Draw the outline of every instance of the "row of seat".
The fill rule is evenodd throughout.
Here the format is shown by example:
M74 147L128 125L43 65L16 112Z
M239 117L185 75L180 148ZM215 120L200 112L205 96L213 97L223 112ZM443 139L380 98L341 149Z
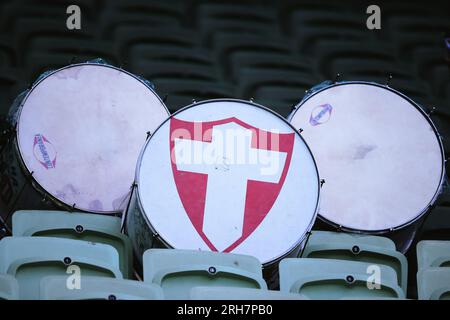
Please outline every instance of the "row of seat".
M279 266L280 291L267 291L267 286L262 276L262 266L256 258L241 255L166 249L153 249L146 251L143 257L143 279L146 284L133 280L131 246L128 238L120 232L120 219L115 217L56 211L19 211L13 214L13 236L0 240L0 296L6 299L18 298L25 299L79 299L83 298L126 299L184 299L205 297L216 298L229 296L253 298L284 299L394 298L405 298L408 268L406 258L396 250L393 242L388 238L321 231L313 231L300 258L290 258L282 260ZM449 274L450 270L450 241L421 241L417 247L419 271L418 276L419 299L446 299L450 290ZM71 290L77 283L81 285L81 289ZM216 290L217 295L210 294Z

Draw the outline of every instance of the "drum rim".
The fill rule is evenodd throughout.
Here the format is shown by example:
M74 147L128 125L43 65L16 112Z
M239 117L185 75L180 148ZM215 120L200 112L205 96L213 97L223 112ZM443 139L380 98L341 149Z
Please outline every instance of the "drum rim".
M196 102L196 101L178 110L172 114L160 124L157 128L149 137L143 146L136 165L135 184L136 202L140 212L150 230L157 239L168 248L174 248L162 237L151 223L142 205L139 189L139 183L140 169L143 156L154 133L155 133L171 119L186 110L202 104L221 102L234 102L247 104L252 106L269 112L289 126L302 141L305 145L312 158L316 173L317 179L317 188L318 192L314 212L306 230L302 234L298 241L286 251L275 258L269 261L262 263L263 267L270 266L280 261L294 252L299 248L301 249L303 244L307 238L317 218L320 200L321 182L317 165L313 153L306 142L298 131L294 127L294 126L283 117L274 111L262 105L258 104L253 101L231 98L218 98L214 99L209 99Z
M138 76L120 68L105 63L97 62L87 62L72 64L50 71L41 78L34 82L27 92L23 99L21 100L15 113L14 127L15 133L15 141L13 142L15 146L15 151L18 156L19 165L24 173L25 179L29 181L35 190L36 189L44 198L47 198L56 205L69 210L78 210L84 212L95 214L111 215L119 213L124 210L110 211L87 210L82 208L76 207L76 203L72 206L59 199L45 189L37 180L33 175L33 171L30 171L23 158L18 140L19 132L19 126L22 110L28 98L36 87L45 80L56 73L70 68L84 66L92 66L110 68L124 73L138 81L153 93L162 105L168 116L171 114L163 101L154 89L149 86L146 81Z
M442 192L445 179L446 170L445 165L445 151L443 146L442 139L437 128L429 116L422 108L419 104L404 94L394 89L387 85L383 85L375 82L365 81L355 81L343 81L332 83L305 96L299 103L295 105L295 109L288 115L287 120L291 122L297 111L311 98L317 94L333 87L352 84L359 84L378 87L390 91L404 99L412 105L423 117L429 123L432 128L439 146L441 154L441 171L439 183L433 196L428 203L414 219L402 224L388 229L372 230L355 229L341 225L326 218L320 213L320 209L319 207L318 218L324 222L338 230L362 234L371 234L375 235L380 234L384 234L405 229L424 217L435 204L438 198Z

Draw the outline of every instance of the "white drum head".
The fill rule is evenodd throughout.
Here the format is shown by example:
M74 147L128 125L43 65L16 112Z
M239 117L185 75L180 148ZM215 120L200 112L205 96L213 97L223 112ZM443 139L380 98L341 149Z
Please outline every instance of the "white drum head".
M319 215L333 224L354 230L374 232L380 232L403 227L420 217L434 201L442 183L443 171L443 157L442 146L434 127L419 109L406 97L386 87L368 83L349 82L328 87L314 94L300 104L289 119L294 127L303 129L302 135L311 148L317 163L321 178L327 180L322 189Z
M17 123L17 135L18 147L25 166L37 183L49 194L66 205L90 212L107 213L120 211L126 203L126 198L133 180L137 158L146 138L146 132L154 130L169 115L167 109L155 93L139 79L124 71L110 66L98 64L80 64L66 67L50 74L38 82L32 89L24 100Z
M261 106L241 100L210 100L189 106L176 113L161 126L149 140L142 153L137 172L138 193L140 204L150 226L169 247L180 249L208 250L254 255L263 263L269 263L291 252L298 247L314 221L318 202L319 181L314 159L300 135L283 119Z

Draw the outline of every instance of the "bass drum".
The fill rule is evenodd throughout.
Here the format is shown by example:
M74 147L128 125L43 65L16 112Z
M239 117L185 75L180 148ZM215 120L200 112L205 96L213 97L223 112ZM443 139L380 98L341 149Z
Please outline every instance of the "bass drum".
M320 175L326 181L322 189L319 217L329 225L340 230L359 233L389 235L395 240L400 251L406 252L412 241L420 220L432 207L441 191L444 178L444 155L442 143L435 127L426 113L409 98L387 86L365 82L341 82L318 87L301 102L289 116L289 120L294 127L303 130L302 135L310 146L317 162Z
M0 193L0 209L2 220L9 226L11 214L15 211L22 209L62 209L104 214L116 214L122 212L129 200L130 190L134 177L134 170L139 153L145 142L147 132L155 130L158 125L170 115L167 108L147 82L125 71L103 63L96 61L71 65L58 70L45 73L33 85L30 89L17 98L10 112L9 121L12 133L1 154Z
M265 275L271 284L276 276L276 264L284 257L297 256L315 220L319 196L319 178L314 159L307 145L299 134L286 120L264 107L251 102L239 100L224 99L205 101L193 104L175 113L161 125L148 140L139 158L133 194L127 216L127 232L132 241L136 257L140 259L146 249L155 247L226 252L251 255L259 259L265 268Z

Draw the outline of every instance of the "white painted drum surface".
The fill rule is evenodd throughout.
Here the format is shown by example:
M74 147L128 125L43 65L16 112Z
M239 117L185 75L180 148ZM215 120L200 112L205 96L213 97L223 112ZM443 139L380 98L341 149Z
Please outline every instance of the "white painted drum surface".
M110 213L122 210L133 181L137 159L146 139L146 133L153 130L168 117L168 111L156 94L140 79L124 71L107 65L87 63L69 66L49 74L37 83L24 100L17 121L17 141L19 151L26 168L37 182L47 193L68 206L74 206L79 210L100 213Z
M290 121L294 127L303 129L302 135L310 147L315 158L321 178L327 180L322 188L319 215L333 224L357 231L380 232L403 227L416 220L434 202L442 184L443 170L443 159L442 146L434 127L421 111L407 98L385 87L368 83L342 83L324 89L312 95L300 104L290 117Z
M270 263L291 252L300 246L315 219L319 194L319 179L314 160L307 146L300 136L285 120L264 108L255 104L238 100L210 100L189 106L172 116L150 138L141 155L136 176L138 200L141 212L154 234L158 236L166 246L178 249L204 250L254 255L264 264Z

